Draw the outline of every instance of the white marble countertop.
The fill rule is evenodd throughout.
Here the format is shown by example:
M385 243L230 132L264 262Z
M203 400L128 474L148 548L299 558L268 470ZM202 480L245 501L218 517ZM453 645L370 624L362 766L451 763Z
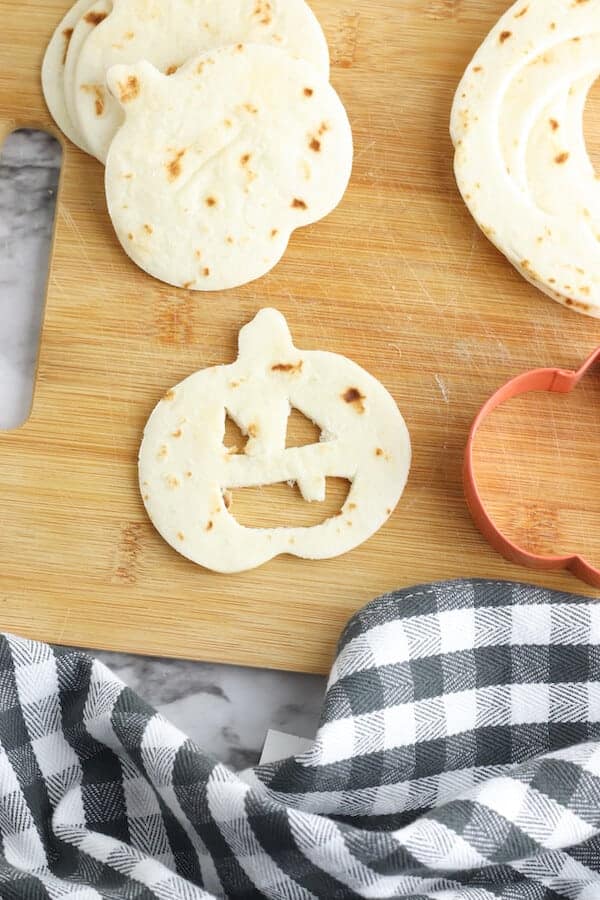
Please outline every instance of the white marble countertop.
M316 730L325 683L323 678L207 664L148 658L102 652L95 654L127 683L208 751L237 770L257 762L268 729L273 728L311 739ZM45 134L21 132L12 135L5 144L0 163L0 429L16 427L26 419L29 411L40 321L47 271L47 261L60 159L59 146Z

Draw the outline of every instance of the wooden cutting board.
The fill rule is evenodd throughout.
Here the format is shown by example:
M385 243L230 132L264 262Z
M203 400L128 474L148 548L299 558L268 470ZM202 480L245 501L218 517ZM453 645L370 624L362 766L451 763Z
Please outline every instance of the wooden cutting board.
M600 340L600 323L564 310L526 283L480 233L458 197L452 173L448 120L454 88L473 51L506 5L502 0L313 0L331 45L333 82L347 106L355 134L356 162L349 190L340 208L323 222L295 234L285 258L270 275L242 289L219 294L197 294L167 287L139 271L121 252L106 212L101 165L65 142L54 246L33 410L24 427L0 434L0 627L50 642L325 673L342 627L354 611L381 592L427 580L464 576L523 579L562 589L593 593L566 574L540 575L506 564L478 535L464 506L460 466L469 424L485 397L511 376L536 365L576 366ZM194 370L234 359L238 329L266 304L285 313L297 346L346 354L371 372L394 394L411 432L415 457L407 491L391 520L372 540L344 558L313 563L285 557L244 575L224 577L197 568L163 543L148 521L136 485L136 455L146 417L164 391ZM600 424L594 379L574 398L525 400L498 414L504 429L482 434L482 480L496 511L514 534L540 548L561 549L581 539L600 562L600 498L596 489ZM44 47L68 4L62 0L0 0L0 130L5 134L17 126L40 126L56 133L41 96L39 74ZM319 510L305 508L288 487L234 497L234 509L251 522L319 521Z

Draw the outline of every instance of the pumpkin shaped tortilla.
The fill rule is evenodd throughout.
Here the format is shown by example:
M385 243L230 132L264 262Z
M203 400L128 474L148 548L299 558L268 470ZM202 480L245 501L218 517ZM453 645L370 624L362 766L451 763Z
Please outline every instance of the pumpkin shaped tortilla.
M378 381L345 356L319 351L300 351L294 346L284 317L274 309L264 309L240 331L237 362L197 372L166 393L151 415L145 429L139 457L140 487L148 515L161 535L174 549L194 562L217 572L230 573L251 569L284 552L307 559L322 559L340 555L361 544L386 522L402 494L409 471L411 454L408 430L394 400ZM236 488L295 481L306 501L323 501L326 477L346 477L352 484L341 513L314 527L272 528L247 528L234 518ZM321 443L286 448L287 419L293 406L321 428ZM226 414L249 436L244 454L234 454L224 444ZM229 491L233 491L233 507L229 502Z
M125 118L117 101L108 95L103 112L99 115L93 91L104 91L106 73L114 64L131 65L145 59L165 74L172 74L189 59L209 50L239 42L270 44L312 63L326 79L329 74L329 53L322 29L305 0L171 0L115 0L110 15L91 32L78 52L77 64L69 74L76 111L74 119L78 122L86 143L99 160L105 161L111 141Z
M345 192L352 166L352 135L346 112L331 85L313 66L273 47L239 44L193 59L169 78L145 61L132 67L114 67L108 74L108 85L126 112L126 121L112 143L106 166L106 193L109 211L118 237L126 253L149 274L172 285L198 291L222 290L244 284L266 274L282 256L293 230L317 221L335 208Z

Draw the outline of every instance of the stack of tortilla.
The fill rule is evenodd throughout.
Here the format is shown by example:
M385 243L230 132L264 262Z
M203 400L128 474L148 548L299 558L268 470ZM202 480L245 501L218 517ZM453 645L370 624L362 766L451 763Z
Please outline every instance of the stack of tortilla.
M319 220L338 205L347 187L352 165L352 135L346 112L329 81L329 54L323 31L305 0L227 0L218 4L203 0L78 0L58 27L49 44L43 64L42 81L48 108L60 128L76 145L105 163L108 208L118 237L129 256L144 270L168 283L191 290L217 290L241 285L268 272L281 257L294 229Z

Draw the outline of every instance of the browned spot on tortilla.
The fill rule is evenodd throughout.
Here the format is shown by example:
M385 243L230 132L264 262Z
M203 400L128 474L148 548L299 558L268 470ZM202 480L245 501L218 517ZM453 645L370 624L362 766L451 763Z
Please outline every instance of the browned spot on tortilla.
M180 484L179 479L175 476L172 475L167 477L167 483L170 489L174 489L180 486Z
M107 13L103 12L98 12L91 10L84 17L84 21L94 27L100 24L107 17Z
M139 80L136 75L130 75L125 82L118 82L117 86L118 86L120 94L120 99L122 103L127 103L134 99L139 95L141 87Z
M352 404L357 412L361 414L364 413L365 409L364 403L365 397L356 387L349 387L341 396L344 401L349 404Z
M271 238L275 238L276 237L278 233L278 229L274 228L271 231Z
M555 22L551 22L549 28L550 26L550 30L555 30L556 28L556 24Z
M131 241L135 238L134 237L133 233L129 232L127 236L130 241Z
M205 528L205 529L207 532L211 531L214 525L213 521L211 520L209 520Z
M234 243L234 238L230 235L229 234L226 238L226 242L231 245Z
M201 259L202 255L202 251L200 249L196 249L194 252L196 259Z
M254 10L253 15L259 19L260 24L267 25L272 22L272 6L269 0L257 0Z
M232 496L231 492L226 490L223 494L223 500L225 508L228 510L231 508L232 502Z
M127 173L122 176L124 179L129 180L133 178L134 177L133 173Z
M321 123L318 133L321 136L330 130L330 126L328 122L325 121Z
M292 202L291 207L295 209L300 209L305 210L307 209L307 205L305 201L301 199L295 198L294 198Z
M238 43L235 48L236 51L239 52L243 52L244 48L244 47L243 43Z
M177 536L180 541L184 541L185 540L185 536L183 532L179 531L177 534Z
M201 61L197 64L196 69L196 73L201 75L203 71L205 66L205 61Z
M208 207L213 207L217 205L217 201L215 197L211 195L206 198L205 202Z
M168 66L168 67L165 71L165 75L169 76L173 74L177 71L180 66L175 64L172 64Z
M555 162L558 164L564 164L569 158L569 152L565 151L563 151L555 157Z
M271 370L275 372L289 373L293 373L300 372L303 367L303 359L294 364L290 363L278 363L271 366Z
M591 290L589 286L581 286L580 288L580 292L584 295L589 296L591 292Z
M244 109L250 113L253 114L257 114L258 112L258 108L249 102L244 104Z
M103 86L98 84L85 84L80 87L84 92L93 94L94 98L95 112L98 117L102 116L105 108L105 92Z
M505 31L502 31L499 37L500 43L504 43L507 40L512 36L512 32L507 30L503 30Z
M519 12L515 13L514 18L517 19L522 17L528 12L529 6L524 6Z
M480 73L482 70L482 66L480 65L478 65L473 67L473 71L476 73Z
M551 129L554 131L558 130L559 126L559 122L554 118L550 118L549 122L550 124Z
M167 174L168 180L172 182L180 176L182 169L181 160L187 152L187 148L176 151L172 159L166 163Z
M151 235L153 232L153 228L152 226L148 224L144 224L143 227L144 231L148 234Z
M315 152L320 152L321 148L321 143L318 139L314 138L312 138L309 144L310 149Z
M203 273L204 277L208 277L210 274L210 270L207 266L203 269Z
M393 514L392 513L392 509L391 508L387 508L386 510L386 514L389 515Z
M305 87L303 91L305 97L312 97L314 93L314 89L313 89L309 87Z
M175 392L171 389L170 389L163 395L163 400L168 401L172 401L175 397L176 396Z
M192 477L192 472L190 471L186 471L185 476L188 479Z
M554 284L556 283L556 279L554 278L549 278L548 280L549 284Z
M357 508L355 503L349 503L348 506L348 510L351 511L355 510Z
M232 127L233 123L232 123L231 119L227 118L224 121L224 125L229 128Z
M589 304L583 303L579 301L570 298L566 298L565 302L568 307L578 310L585 313L589 312L590 307Z
M134 37L135 36L133 31L129 31L124 34L124 38L127 40L132 40Z
M255 438L258 436L259 430L258 425L252 423L248 426L247 433L250 438Z
M157 459L165 459L168 455L168 449L166 445L162 445L159 450L157 454Z
M186 290L188 290L194 283L193 279L192 281L188 281L182 284L181 287Z
M62 61L63 65L65 64L69 46L73 34L74 28L68 28L63 30L63 35L65 39L65 43Z
M249 162L251 158L251 154L249 153L244 153L240 159L240 163L242 166L246 166Z
M384 455L384 451L380 448L376 448L375 455L378 457L380 457Z

